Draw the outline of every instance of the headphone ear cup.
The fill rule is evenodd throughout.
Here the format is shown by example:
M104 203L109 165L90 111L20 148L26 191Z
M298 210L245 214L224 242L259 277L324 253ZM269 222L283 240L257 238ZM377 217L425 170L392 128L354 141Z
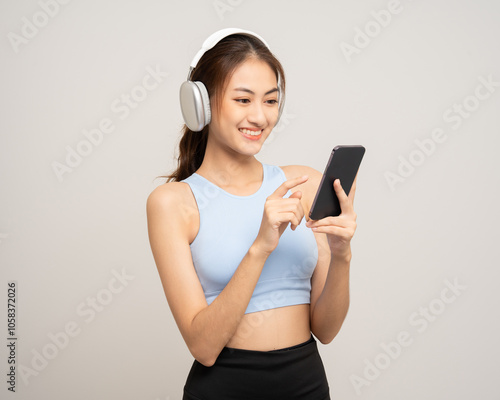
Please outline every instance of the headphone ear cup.
M211 120L210 102L208 92L204 84L201 82L186 81L181 85L180 92L180 97L181 109L184 120L189 129L195 132L201 131Z
M194 83L199 89L202 99L202 103L204 114L204 126L208 125L211 121L211 112L210 101L207 89L203 83L199 81L194 81Z

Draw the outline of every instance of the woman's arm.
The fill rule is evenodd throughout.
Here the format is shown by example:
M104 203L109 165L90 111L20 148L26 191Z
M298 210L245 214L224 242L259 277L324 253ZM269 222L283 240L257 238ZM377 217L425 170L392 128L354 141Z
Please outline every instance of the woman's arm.
M326 344L331 342L339 332L347 314L349 306L349 284L350 262L351 257L350 252L344 256L330 256L330 261L320 270L315 270L312 281L311 306L311 330L321 343Z
M356 215L353 209L353 204L356 187L356 178L347 197L337 181L334 185L341 206L342 212L339 217L329 217L316 221L309 220L306 225L312 229L315 234L318 245L318 263L312 278L311 287L311 330L321 343L325 344L330 343L339 332L347 314L349 306L349 284L350 262L352 257L350 243L356 228ZM321 173L316 172L311 180L312 186L318 186L321 179Z
M184 189L178 182L168 183L157 188L148 196L147 205L148 231L153 254L168 303L181 333L192 355L205 366L212 366L220 352L236 331L249 303L267 257L276 246L283 231L290 222L293 227L298 225L303 215L299 191L294 197L282 198L290 188L305 181L300 178L284 182L266 201L261 228L257 237L242 260L228 284L211 304L207 305L203 290L193 265L189 242L189 234L190 212L186 210L187 201Z

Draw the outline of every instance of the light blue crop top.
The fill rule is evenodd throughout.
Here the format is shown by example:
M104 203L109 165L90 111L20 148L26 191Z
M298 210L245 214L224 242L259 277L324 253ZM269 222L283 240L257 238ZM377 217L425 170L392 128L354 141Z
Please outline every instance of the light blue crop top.
M231 278L257 236L262 219L265 200L287 179L281 167L263 164L263 182L257 192L247 196L238 196L229 193L200 175L196 173L181 181L188 183L193 193L198 206L200 222L199 231L190 246L194 265L209 305L224 288ZM305 216L296 230L292 231L289 225L283 233L277 247L268 257L245 313L249 313L286 306L310 303L311 277L317 263L318 255L317 245L313 232L305 226ZM284 197L289 197L292 191L288 191Z

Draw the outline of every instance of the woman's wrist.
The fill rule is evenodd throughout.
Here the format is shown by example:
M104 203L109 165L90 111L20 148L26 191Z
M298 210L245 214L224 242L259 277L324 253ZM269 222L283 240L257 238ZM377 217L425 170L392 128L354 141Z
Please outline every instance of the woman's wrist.
M331 252L331 259L332 263L343 263L349 265L352 258L352 254L351 252L350 245L346 250L337 252Z
M251 246L249 249L248 253L254 257L263 259L265 261L269 257L270 253L266 250L265 250L259 245L257 241L255 241Z

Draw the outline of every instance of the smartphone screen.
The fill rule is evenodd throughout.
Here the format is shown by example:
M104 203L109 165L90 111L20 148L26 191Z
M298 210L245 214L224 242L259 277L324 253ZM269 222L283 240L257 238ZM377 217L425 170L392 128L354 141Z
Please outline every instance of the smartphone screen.
M366 149L360 145L339 145L333 149L328 162L309 214L309 217L314 220L318 220L330 216L338 216L341 212L341 207L333 186L333 182L338 178L347 196L348 196Z

